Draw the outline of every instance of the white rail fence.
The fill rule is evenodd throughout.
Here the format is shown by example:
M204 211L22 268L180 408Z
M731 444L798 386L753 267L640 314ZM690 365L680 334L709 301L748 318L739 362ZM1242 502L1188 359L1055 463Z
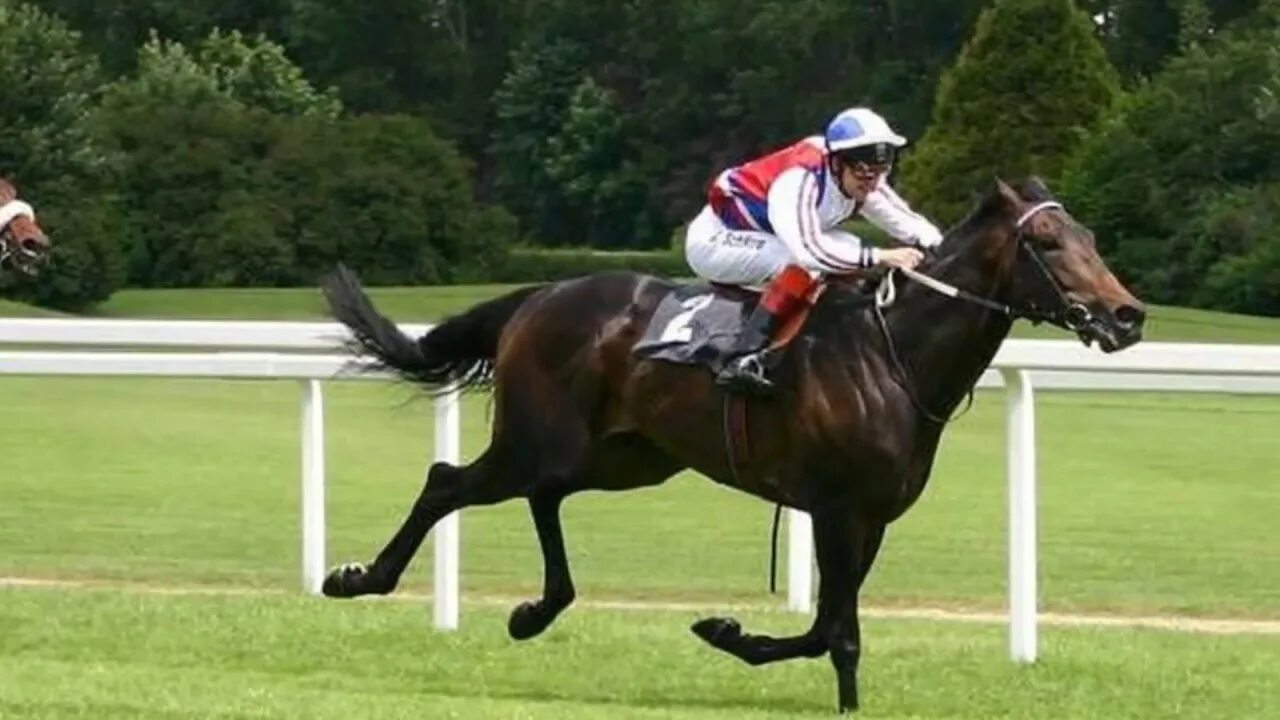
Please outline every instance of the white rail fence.
M378 374L338 374L350 358L336 351L347 333L340 325L327 323L78 320L74 319L0 319L0 348L23 347L0 350L0 375L181 377L298 380L301 386L302 510L302 574L305 591L318 593L325 571L325 496L323 380L386 379ZM979 386L1007 388L1010 654L1016 662L1034 662L1037 652L1035 388L1280 394L1280 346L1144 343L1116 355L1105 355L1069 340L1009 340L1004 344ZM456 629L459 621L459 522L456 512L435 526L434 624L441 629ZM812 529L807 513L788 511L788 608L807 613L812 611ZM437 399L435 407L436 459L459 462L459 402L455 393ZM425 325L404 325L405 330L417 336L430 328Z

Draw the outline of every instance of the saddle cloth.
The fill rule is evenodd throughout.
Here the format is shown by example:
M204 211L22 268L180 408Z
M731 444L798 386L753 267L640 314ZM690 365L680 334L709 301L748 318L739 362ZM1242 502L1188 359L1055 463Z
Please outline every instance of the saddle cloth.
M632 349L637 357L685 364L706 366L718 373L730 359L729 353L734 346L747 318L759 300L759 294L739 288L700 283L675 287L660 303L643 336Z

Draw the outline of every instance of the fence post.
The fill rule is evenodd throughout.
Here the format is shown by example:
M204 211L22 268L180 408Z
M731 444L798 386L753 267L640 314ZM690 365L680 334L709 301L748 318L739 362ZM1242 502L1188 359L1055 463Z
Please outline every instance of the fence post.
M323 396L319 380L302 380L301 425L302 474L301 482L302 538L302 574L304 591L319 595L325 574L325 452Z
M812 576L813 550L812 519L808 513L794 509L787 510L788 531L788 610L800 613L809 613L812 608Z
M1020 663L1034 663L1037 653L1037 550L1035 413L1033 388L1026 370L1007 369L1002 371L1007 391L1007 451L1009 550L1009 594L1010 651L1013 661Z
M435 553L434 560L434 623L438 630L456 630L459 625L459 571L460 525L458 512L454 512L439 521L432 530ZM460 420L459 393L454 391L438 397L435 401L435 417L434 440L436 461L458 464L460 456Z

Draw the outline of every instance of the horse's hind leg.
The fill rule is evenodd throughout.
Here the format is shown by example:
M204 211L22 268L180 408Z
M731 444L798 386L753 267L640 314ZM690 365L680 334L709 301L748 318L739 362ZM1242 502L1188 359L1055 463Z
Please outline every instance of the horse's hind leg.
M536 636L546 629L562 611L572 603L576 595L567 560L559 512L565 493L560 490L535 491L529 498L529 505L544 558L544 584L543 595L539 600L521 603L512 611L508 625L509 634L513 639L522 640Z
M346 598L369 594L386 594L395 589L400 577L434 523L451 513L468 506L491 504L520 495L518 483L496 463L492 452L487 452L471 464L460 467L441 462L432 465L423 488L405 521L371 565L347 564L331 570L321 587L326 596Z
M520 603L512 612L508 627L511 637L520 641L538 635L574 600L575 593L568 565L559 512L563 499L573 492L588 489L618 491L660 484L680 469L680 465L647 440L637 435L624 433L600 439L587 448L580 470L567 479L553 475L544 476L530 495L530 507L544 558L545 574L543 596L536 601Z

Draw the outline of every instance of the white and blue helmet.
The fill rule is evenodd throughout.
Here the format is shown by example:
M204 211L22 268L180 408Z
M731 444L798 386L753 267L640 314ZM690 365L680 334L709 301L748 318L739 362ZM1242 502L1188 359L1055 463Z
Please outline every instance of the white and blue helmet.
M834 117L827 126L824 136L828 153L837 156L854 161L882 164L892 163L896 150L907 143L907 139L896 133L880 115L867 108L856 107L844 110Z

